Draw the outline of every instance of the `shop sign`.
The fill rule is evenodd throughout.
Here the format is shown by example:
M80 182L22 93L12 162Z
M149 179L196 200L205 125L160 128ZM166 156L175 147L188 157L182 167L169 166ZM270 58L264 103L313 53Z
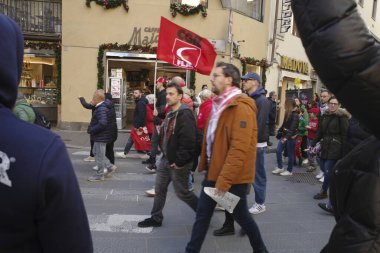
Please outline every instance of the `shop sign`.
M309 67L307 62L300 61L295 59L284 56L282 56L281 59L281 69L287 70L300 73L302 74L309 75Z
M158 43L159 29L160 28L150 27L145 27L144 29L141 27L134 27L134 29L131 37L128 43L130 45L146 46L150 45L154 45Z
M213 44L215 51L221 53L225 53L226 49L226 45L225 40L219 40L209 39L209 41L212 45Z
M280 33L285 33L290 29L292 20L291 0L284 0L282 1L282 5L281 20Z

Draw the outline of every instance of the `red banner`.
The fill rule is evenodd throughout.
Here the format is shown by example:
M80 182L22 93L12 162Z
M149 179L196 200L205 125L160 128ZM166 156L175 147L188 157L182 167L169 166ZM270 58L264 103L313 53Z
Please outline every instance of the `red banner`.
M210 75L216 58L216 53L213 45L206 39L180 26L179 26L163 17L161 17L160 29L157 53L157 59L162 60L182 69L192 70L205 75Z

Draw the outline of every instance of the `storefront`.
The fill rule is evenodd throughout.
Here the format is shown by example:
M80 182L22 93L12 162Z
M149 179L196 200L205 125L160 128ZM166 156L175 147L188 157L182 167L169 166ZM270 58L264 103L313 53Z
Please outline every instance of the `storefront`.
M142 91L146 94L154 93L154 82L159 77L170 79L175 76L181 76L184 80L188 80L189 72L185 70L174 67L173 66L161 61L156 61L156 54L144 54L120 52L106 52L106 74L107 86L105 90L110 91L113 97L116 111L118 128L121 129L126 128L130 130L133 118L133 112L135 108L135 103L132 94L133 94L133 90L138 89Z
M58 97L57 78L58 74L55 53L53 50L34 50L26 47L24 56L23 69L19 86L19 92L23 93L24 96L31 105L36 108L42 113L51 121L54 123L57 121L57 111Z

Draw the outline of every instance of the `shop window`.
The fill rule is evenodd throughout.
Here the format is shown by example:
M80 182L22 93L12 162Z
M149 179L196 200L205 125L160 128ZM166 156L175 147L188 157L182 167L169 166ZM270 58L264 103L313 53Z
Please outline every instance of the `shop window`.
M201 4L202 5L206 7L208 6L208 0L171 0L171 4L176 3L182 4L186 4L192 6L197 6Z
M373 4L372 15L372 19L375 20L376 20L377 8L377 0L374 0Z
M358 0L358 4L362 7L364 6L364 0Z
M221 0L223 8L227 8L228 9L230 8L239 13L241 13L259 21L263 22L263 6L264 0Z

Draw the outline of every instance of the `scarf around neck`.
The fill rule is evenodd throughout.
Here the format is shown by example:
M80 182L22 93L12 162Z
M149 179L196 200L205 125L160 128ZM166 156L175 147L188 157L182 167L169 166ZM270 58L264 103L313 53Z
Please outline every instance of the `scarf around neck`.
M210 113L210 118L206 136L207 152L207 157L209 161L211 158L212 150L212 146L214 141L215 135L215 133L220 116L231 100L242 93L240 89L236 87L232 87L228 88L220 95L214 98L212 102L212 109Z

